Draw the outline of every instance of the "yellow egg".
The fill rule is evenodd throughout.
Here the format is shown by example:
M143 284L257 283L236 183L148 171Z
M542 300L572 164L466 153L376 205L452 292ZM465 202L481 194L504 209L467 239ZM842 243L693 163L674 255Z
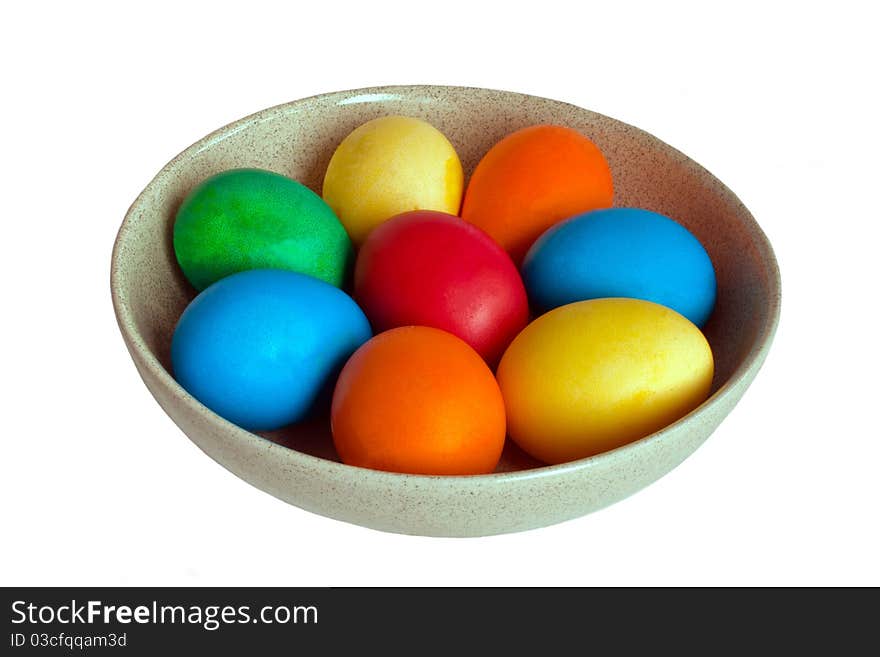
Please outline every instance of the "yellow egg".
M554 309L533 321L511 342L500 363L497 376L505 402L510 437L529 454L547 463L560 463L607 451L651 434L687 414L707 398L715 369L710 346L698 328L683 316L664 306L636 299L610 298L577 302Z
M435 210L458 215L463 187L463 173L460 161L452 145L444 135L430 124L415 118L399 116L388 116L372 120L358 127L343 140L332 156L324 178L323 197L337 215L355 244L360 245L375 226L397 214L413 210Z

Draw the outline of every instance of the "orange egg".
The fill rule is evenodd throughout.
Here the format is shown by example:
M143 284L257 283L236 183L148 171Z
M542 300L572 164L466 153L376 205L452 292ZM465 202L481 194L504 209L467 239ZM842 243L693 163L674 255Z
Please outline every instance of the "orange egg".
M505 439L506 427L504 402L493 374L479 355L461 339L439 329L412 326L393 329L377 335L359 348L345 365L338 380L333 397L331 419L333 438L338 453L344 463L367 468L413 474L458 475L490 473L497 467Z
M590 210L611 207L613 197L613 187L610 169L600 149L589 139L571 128L551 125L537 125L516 131L495 144L480 161L472 175L465 194L461 217L484 230L505 248L518 265L529 247L545 230L562 220Z

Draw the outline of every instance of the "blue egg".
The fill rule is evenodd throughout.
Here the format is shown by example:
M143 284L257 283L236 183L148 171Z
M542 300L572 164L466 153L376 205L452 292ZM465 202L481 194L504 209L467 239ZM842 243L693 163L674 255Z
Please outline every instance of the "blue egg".
M248 430L272 430L303 419L321 394L329 387L350 355L372 335L368 320L354 301L338 288L312 277L289 271L262 269L242 272L223 278L200 293L185 310L178 323L172 340L171 357L175 377L181 386L207 407L226 419Z
M635 208L612 208L589 212L571 218L550 228L534 243L523 261L522 274L530 300L536 310L544 311L576 301L607 297L625 297L646 300L668 306L702 328L712 312L716 297L716 278L711 259L697 238L681 225L662 214Z

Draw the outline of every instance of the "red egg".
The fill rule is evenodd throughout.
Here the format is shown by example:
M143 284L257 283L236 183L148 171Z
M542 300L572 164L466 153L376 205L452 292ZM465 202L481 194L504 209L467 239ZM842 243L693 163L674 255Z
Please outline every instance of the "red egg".
M436 211L414 211L398 215L375 228L362 247L357 257L354 279L354 295L377 332L400 326L417 325L439 328L458 336L471 346L491 365L495 365L508 345L528 322L528 303L524 285L516 268L507 253L483 231L455 216Z

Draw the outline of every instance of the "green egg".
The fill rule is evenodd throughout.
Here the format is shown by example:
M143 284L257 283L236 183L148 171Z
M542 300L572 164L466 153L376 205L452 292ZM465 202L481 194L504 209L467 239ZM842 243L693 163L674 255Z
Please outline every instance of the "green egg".
M197 290L202 290L222 278L241 271L268 268L289 270L312 276L338 287L344 284L353 256L352 244L345 230L332 210L320 197L305 186L285 176L261 169L234 169L214 175L201 183L185 198L176 215L173 236L174 249L178 262L186 277Z

